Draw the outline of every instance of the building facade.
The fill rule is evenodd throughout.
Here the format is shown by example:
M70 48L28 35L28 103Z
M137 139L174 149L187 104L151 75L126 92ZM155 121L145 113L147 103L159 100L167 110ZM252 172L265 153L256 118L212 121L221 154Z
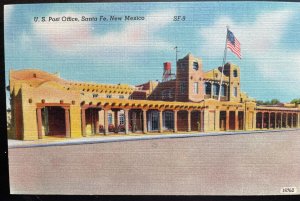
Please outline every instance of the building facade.
M207 72L203 72L201 59L189 54L177 61L176 76L170 74L169 79L167 73L171 73L171 64L166 62L163 82L151 81L135 86L123 84L102 84L68 81L61 78L57 75L34 69L27 69L15 71L11 69L9 80L9 90L11 98L11 133L10 138L24 140L34 140L51 137L81 138L101 134L114 134L143 133L190 132L235 131L264 129L300 128L300 107L295 105L267 106L258 106L255 101L240 90L240 68L233 64L228 63L224 66L222 86L220 82L222 72L220 67ZM221 93L221 101L218 100L219 89Z

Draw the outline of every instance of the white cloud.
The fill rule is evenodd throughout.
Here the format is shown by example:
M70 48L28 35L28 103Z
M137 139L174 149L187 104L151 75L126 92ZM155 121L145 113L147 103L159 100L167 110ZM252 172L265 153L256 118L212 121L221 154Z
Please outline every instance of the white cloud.
M78 54L87 53L99 54L122 52L125 47L127 52L140 52L151 48L158 49L162 49L171 46L168 42L156 36L156 33L172 22L170 17L176 15L175 10L170 10L168 11L158 11L145 16L145 21L126 21L121 29L117 31L109 31L103 34L95 33L93 25L95 23L99 24L101 22L46 22L34 23L33 25L35 33L39 36L41 40L46 40L49 45L56 51L63 53L80 53ZM68 12L70 13L53 13L48 16L56 17L69 16L81 18L82 15L89 17L88 15ZM108 22L107 26L109 26Z
M212 26L203 27L199 30L204 42L201 48L206 56L213 58L215 57L222 58L225 43L226 29L226 25L230 25L230 28L241 43L242 57L247 59L251 59L255 64L256 69L260 71L263 77L270 79L277 79L281 78L286 79L288 75L290 80L292 80L300 85L300 50L291 52L282 49L282 41L285 41L284 37L285 31L294 16L295 12L290 10L277 10L279 11L268 12L258 15L254 20L249 18L249 22L237 22L237 20L226 17L220 17ZM285 72L288 67L289 72Z

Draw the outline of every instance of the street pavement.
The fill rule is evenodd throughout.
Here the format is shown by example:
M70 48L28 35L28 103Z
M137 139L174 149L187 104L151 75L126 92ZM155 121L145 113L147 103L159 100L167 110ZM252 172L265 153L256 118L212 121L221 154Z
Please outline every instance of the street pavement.
M41 141L37 143L29 142L21 144L17 141L9 141L9 169L11 194L81 194L85 195L96 194L137 195L266 195L281 195L283 187L292 187L300 193L300 130L294 130L267 132L214 133L198 134L167 134L165 138L157 135L87 138L83 140L78 139L74 141L66 140L55 142L49 142Z

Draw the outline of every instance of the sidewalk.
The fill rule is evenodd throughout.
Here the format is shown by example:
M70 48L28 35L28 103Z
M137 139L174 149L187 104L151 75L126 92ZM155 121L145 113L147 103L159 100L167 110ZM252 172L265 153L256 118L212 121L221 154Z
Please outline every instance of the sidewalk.
M8 140L8 148L21 148L34 147L57 146L75 145L84 144L92 144L99 143L118 142L128 141L147 140L161 139L172 138L179 138L202 137L212 136L233 135L251 134L262 133L268 133L299 130L300 129L286 129L282 130L265 130L245 131L241 131L219 132L195 133L178 133L174 134L170 133L162 134L138 134L118 135L112 134L105 136L104 135L92 136L81 138L74 139L62 138L58 139L54 138L50 139L51 138L32 141L13 140L11 139Z

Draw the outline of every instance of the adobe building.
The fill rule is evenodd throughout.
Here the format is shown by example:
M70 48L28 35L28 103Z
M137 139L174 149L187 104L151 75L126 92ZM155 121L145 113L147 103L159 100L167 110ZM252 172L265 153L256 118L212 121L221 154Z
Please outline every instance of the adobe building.
M221 67L203 73L202 59L189 54L183 58L177 61L176 75L171 73L171 66L169 62L164 63L164 76L162 82L152 81L135 86L123 84L100 84L69 81L61 78L57 75L34 69L16 70L10 70L9 87L11 99L11 133L10 138L24 140L34 140L52 137L79 138L97 135L138 133L197 132L239 131L246 130L300 128L300 107L295 105L269 106L258 106L255 101L241 91L240 68L233 64L227 63L224 68L222 86L220 86L221 72ZM221 101L218 101L218 93L221 88Z

